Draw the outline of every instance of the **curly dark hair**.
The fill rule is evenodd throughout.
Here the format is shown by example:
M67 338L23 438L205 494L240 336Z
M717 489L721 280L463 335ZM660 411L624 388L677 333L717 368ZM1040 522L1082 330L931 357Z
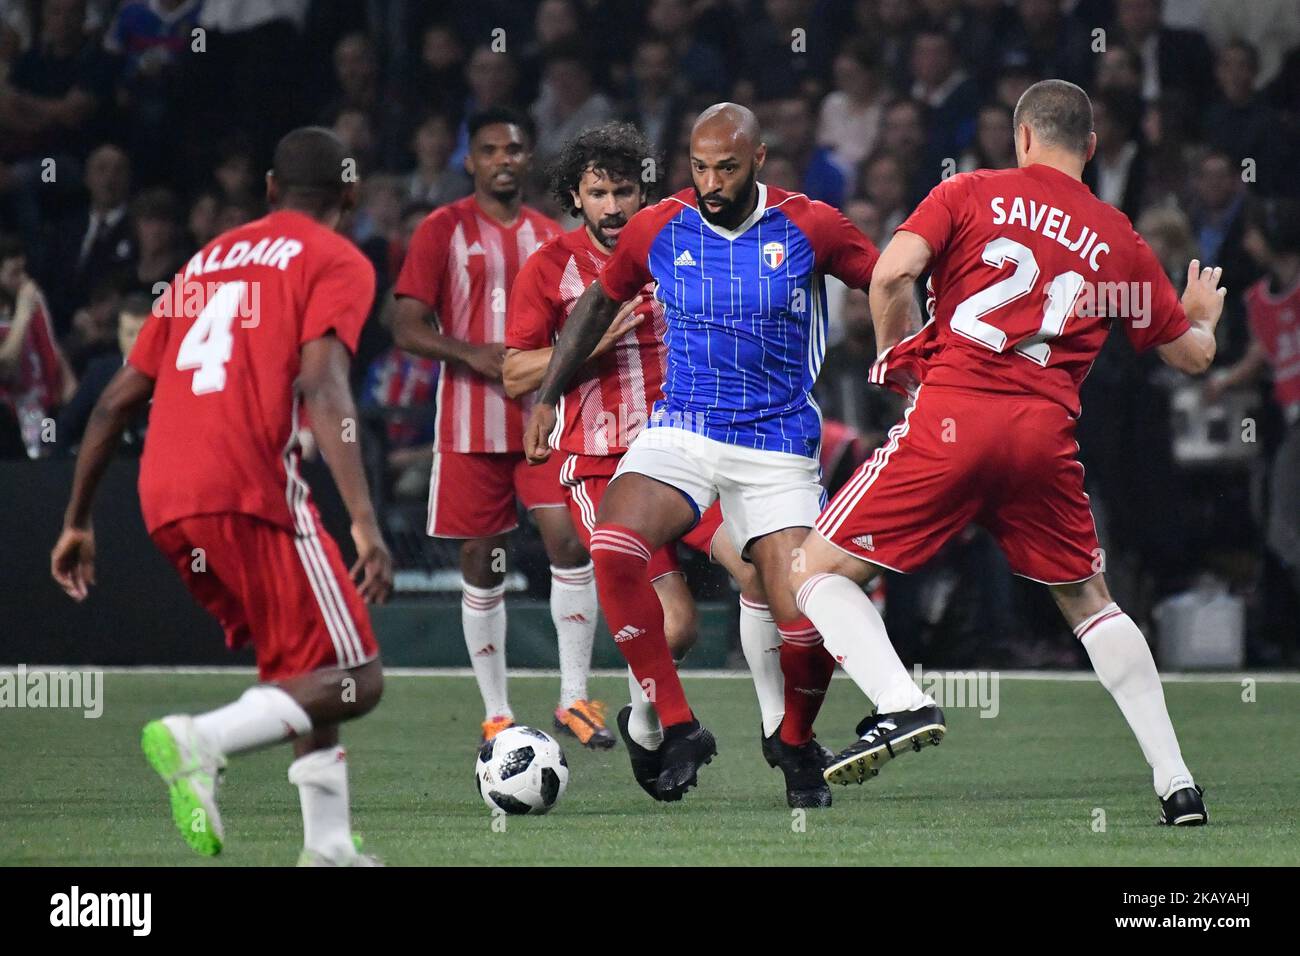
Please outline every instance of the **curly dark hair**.
M561 208L577 213L571 194L576 191L584 173L588 170L603 172L612 179L639 182L648 201L657 194L662 163L645 137L632 123L611 122L588 130L568 142L549 168L549 188Z

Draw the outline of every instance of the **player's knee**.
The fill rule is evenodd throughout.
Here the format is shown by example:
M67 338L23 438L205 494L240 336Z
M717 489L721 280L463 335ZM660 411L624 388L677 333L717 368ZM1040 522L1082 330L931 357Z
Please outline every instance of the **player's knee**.
M505 568L505 555L503 543L498 538L468 539L461 544L461 563L462 575L466 582L476 587L493 587L504 578Z
M645 541L625 528L613 524L598 523L592 533L589 549L599 588L616 588L639 581L647 576L651 552Z
M1059 585L1050 585L1049 590L1064 618L1071 628L1104 609L1113 602L1103 575L1099 573L1091 578L1081 582Z
M368 713L376 707L382 698L384 687L384 680L382 667L377 659L356 669L349 675L355 684L352 717L359 717Z
M569 535L548 548L548 558L553 566L563 568L578 568L586 565L590 559L580 540L574 535Z

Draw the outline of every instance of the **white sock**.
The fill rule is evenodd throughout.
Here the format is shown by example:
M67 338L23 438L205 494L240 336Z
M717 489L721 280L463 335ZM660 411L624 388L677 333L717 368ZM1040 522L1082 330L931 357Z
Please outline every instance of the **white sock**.
M823 638L826 648L882 714L916 709L934 704L934 700L921 691L903 665L889 639L881 616L865 593L851 580L843 576L823 573L815 575L806 581L797 594L796 605L813 623Z
M312 752L295 760L288 770L288 780L299 788L304 828L304 847L331 859L352 857L356 852L350 828L346 752L340 745Z
M589 562L584 566L576 568L550 568L552 577L550 597L551 616L557 633L561 680L560 707L566 709L579 700L587 699L588 693L587 681L589 675L597 614L597 597L593 564Z
M742 596L740 600L740 620L739 625L741 646L754 683L761 714L764 736L770 736L779 726L784 715L784 681L780 659L780 651L782 640L768 605L750 602Z
M285 691L273 685L260 685L249 688L235 701L213 711L193 717L195 729L206 743L223 756L233 755L266 746L308 733L312 727L311 719L298 703Z
M631 707L628 724L629 734L636 743L649 750L657 750L663 743L663 729L653 705L629 666L628 671L628 679Z
M506 612L504 604L504 582L491 588L479 588L464 582L462 596L462 623L466 645L484 705L485 718L513 717L508 701L505 652L506 638Z
M1147 641L1137 626L1114 602L1077 625L1075 632L1088 654L1099 680L1115 700L1136 737L1144 755L1153 772L1153 785L1158 797L1167 797L1172 791L1192 784L1191 774L1183 761L1175 732L1167 711L1162 685Z

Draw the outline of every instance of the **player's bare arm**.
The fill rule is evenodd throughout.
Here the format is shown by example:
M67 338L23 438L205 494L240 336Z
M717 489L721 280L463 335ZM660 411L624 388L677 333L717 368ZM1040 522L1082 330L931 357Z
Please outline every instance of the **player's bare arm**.
M1222 313L1226 289L1218 286L1222 273L1222 267L1201 267L1199 260L1193 259L1189 265L1187 286L1181 301L1191 328L1176 339L1158 347L1159 356L1167 364L1188 374L1199 375L1208 370L1216 354L1215 330Z
M884 250L875 266L869 292L871 313L874 327L878 354L893 346L919 327L920 319L914 288L916 282L928 267L932 256L932 251L927 241L914 233L901 231L896 233Z
M303 344L301 351L301 370L296 385L307 407L313 431L351 519L351 530L358 557L351 571L354 578L361 575L358 591L367 603L383 603L392 589L393 578L392 559L380 533L365 475L358 441L345 439L345 434L355 434L355 427L345 430L345 421L356 422L357 414L348 381L349 354L346 347L333 334Z
M551 452L546 440L554 427L556 419L556 403L574 374L587 359L614 321L621 304L610 298L597 278L582 294L569 317L552 352L544 377L537 391L537 400L524 433L524 450L529 461L535 465L547 461Z
M396 345L406 352L433 360L461 363L489 380L501 381L505 350L504 343L471 344L443 334L435 326L433 312L417 299L404 296L398 298L392 321L392 329Z
M507 396L517 398L538 388L544 377L555 347L547 347L533 350L507 349L503 369L503 380ZM590 361L606 354L630 331L640 325L644 317L634 311L645 300L645 296L637 296L620 306L613 322L601 337L588 359Z
M1215 402L1226 392L1255 382L1268 367L1268 352L1257 338L1252 337L1245 355L1236 363L1222 372L1218 372L1205 383L1205 397L1208 402Z
M91 514L95 493L127 425L147 404L153 393L154 381L128 363L114 376L92 410L78 456L70 499L64 516L63 529L51 555L51 574L68 595L78 601L84 600L95 581L94 554L95 550Z

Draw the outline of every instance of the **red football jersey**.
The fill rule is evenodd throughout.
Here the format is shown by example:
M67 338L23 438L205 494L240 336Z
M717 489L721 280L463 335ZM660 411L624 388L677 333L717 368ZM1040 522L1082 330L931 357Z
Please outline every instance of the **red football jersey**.
M434 311L442 334L472 344L497 343L505 341L507 302L522 264L542 243L562 232L557 223L526 205L511 226L503 226L482 211L473 195L435 210L416 228L394 294L415 298ZM508 399L501 382L491 382L459 363L444 363L438 380L436 446L439 451L470 452L522 452L523 415L531 403Z
M918 333L883 353L872 372L872 381L884 383L891 370L907 366L924 384L947 385L998 393L1042 395L1060 403L1074 415L1079 414L1079 390L1114 320L1122 323L1134 347L1141 351L1172 341L1190 328L1176 292L1153 253L1122 212L1095 198L1086 185L1049 166L1033 165L1022 169L972 172L956 175L937 186L898 229L922 236L934 251L929 285L931 322Z
M1277 402L1284 407L1300 404L1300 283L1276 296L1269 292L1269 280L1265 278L1250 288L1246 295L1247 317L1252 334L1267 353L1273 376L1274 392Z
M561 399L559 410L560 436L551 438L554 447L577 455L605 456L622 454L647 421L653 403L662 397L665 325L662 305L652 297L637 308L644 320L595 362L585 365ZM583 226L545 243L520 271L509 302L506 344L510 349L535 350L552 346L580 296L598 275L610 256L593 242Z
M374 267L350 241L297 211L281 210L218 236L194 256L155 305L127 361L156 382L138 483L142 509L149 532L178 519L199 514L234 512L253 515L293 530L307 503L307 487L298 474L296 379L300 371L300 346L332 332L353 352L375 297Z

